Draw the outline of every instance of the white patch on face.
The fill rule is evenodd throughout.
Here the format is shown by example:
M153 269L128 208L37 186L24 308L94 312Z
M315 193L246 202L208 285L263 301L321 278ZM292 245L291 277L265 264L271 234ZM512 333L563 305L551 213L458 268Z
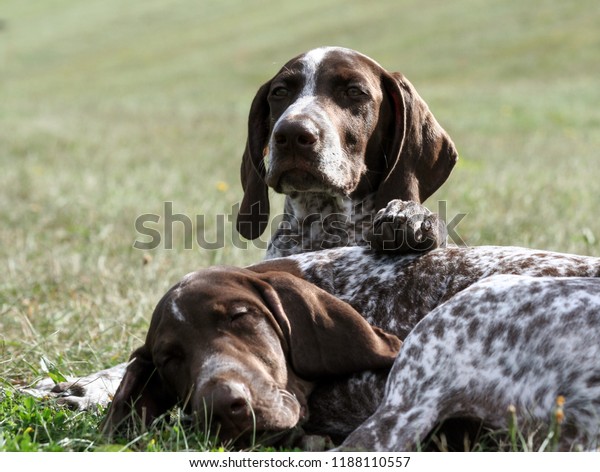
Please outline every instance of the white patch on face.
M186 321L185 317L177 305L176 301L172 299L171 304L171 312L176 320L180 322L184 322Z
M302 60L307 80L304 88L300 95L301 97L314 95L316 88L316 75L322 61L327 53L331 51L332 48L317 48L306 53Z
M345 53L349 55L357 55L374 62L373 60L355 51L346 48L338 47L322 47L308 51L304 56L301 61L303 63L305 72L307 77L307 82L300 96L307 96L314 95L316 86L316 75L326 55L332 52L337 51Z
M213 354L205 359L201 369L201 373L196 382L196 387L199 391L208 382L220 375L227 377L232 373L237 373L242 379L247 374L239 360L229 356L221 354ZM249 396L246 386L241 389L245 392L245 397Z
M278 119L273 128L273 133L268 147L267 172L271 172L276 165L277 154L272 151L276 148L274 137L280 125L285 122L302 121L309 128L317 131L319 140L316 146L316 154L314 158L314 172L323 178L327 183L325 187L335 196L352 190L356 176L352 166L348 161L348 156L342 144L342 135L334 123L332 112L322 103L317 92L320 73L327 64L327 58L330 53L337 51L350 54L358 54L353 51L337 47L323 47L306 52L298 61L302 66L302 74L305 79L303 86L294 100ZM285 193L294 192L295 188L284 186L280 189ZM324 190L322 185L317 185L314 191L322 192ZM303 191L311 191L309 188Z
M289 107L281 118L288 117L294 114L304 113L309 107L313 106L316 99L316 94L317 78L319 71L326 56L331 52L341 48L329 47L322 47L307 52L301 60L303 67L303 72L306 78L305 84L297 99L293 105Z
M303 72L306 78L306 81L303 88L299 94L296 100L282 115L279 119L278 123L296 114L305 113L313 104L315 100L317 74L320 66L324 58L331 48L319 48L307 52L301 60L303 67Z

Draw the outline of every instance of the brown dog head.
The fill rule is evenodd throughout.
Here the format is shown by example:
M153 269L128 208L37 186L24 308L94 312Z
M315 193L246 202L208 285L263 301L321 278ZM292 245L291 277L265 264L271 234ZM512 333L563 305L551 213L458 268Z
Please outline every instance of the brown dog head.
M376 210L395 199L423 202L445 182L457 160L458 155L453 143L409 81L400 74L388 72L373 60L355 51L342 48L320 48L301 55L291 60L269 81L259 89L252 103L248 125L248 137L241 168L241 178L244 194L237 220L237 229L246 239L254 239L262 234L267 225L269 213L268 187L289 195L299 192L319 192L361 199L375 193Z
M105 420L105 428L109 433L140 418L147 425L178 403L200 421L218 428L220 440L233 439L257 432L279 432L294 427L306 417L307 397L315 381L365 370L391 367L401 343L398 338L371 326L350 306L300 278L283 272L256 273L245 269L219 267L203 270L187 276L164 296L155 309L144 346L135 351Z

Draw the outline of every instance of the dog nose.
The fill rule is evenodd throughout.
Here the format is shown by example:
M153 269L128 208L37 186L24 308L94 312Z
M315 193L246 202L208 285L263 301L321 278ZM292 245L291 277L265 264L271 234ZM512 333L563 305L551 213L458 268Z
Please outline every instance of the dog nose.
M246 428L248 420L251 416L251 412L249 400L240 386L233 384L219 384L202 394L202 401L207 411L208 418L212 418L212 421L225 425L234 425L241 430Z
M319 133L317 128L309 122L292 120L285 120L278 124L273 134L275 145L281 148L290 147L296 147L302 149L313 148L317 143L319 139Z

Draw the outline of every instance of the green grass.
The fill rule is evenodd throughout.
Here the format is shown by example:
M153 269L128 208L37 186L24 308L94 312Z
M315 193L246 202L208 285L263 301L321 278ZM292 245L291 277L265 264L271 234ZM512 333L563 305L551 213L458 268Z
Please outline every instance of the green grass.
M411 80L458 146L462 158L448 183L427 204L435 210L437 199L448 201L449 214L468 213L457 229L468 244L508 244L600 255L600 168L597 151L600 147L600 37L597 33L600 15L595 1L440 0L378 1L307 0L302 2L253 1L201 2L171 1L63 0L39 1L1 0L0 13L0 377L7 385L41 378L40 359L46 358L65 374L85 374L123 360L142 342L153 306L165 290L182 275L198 267L221 263L243 265L261 259L262 249L239 250L231 243L232 225L227 224L223 250L184 249L181 237L175 238L174 249L134 250L136 216L148 213L162 214L165 201L178 213L208 215L205 230L209 241L216 238L213 214L228 214L241 195L237 171L244 144L248 109L255 91L291 56L318 45L345 45L369 54L389 69L402 71ZM94 414L77 414L39 405L13 394L9 386L0 403L0 450L95 450L110 446L96 434L97 418ZM195 447L178 442L157 442L167 449Z

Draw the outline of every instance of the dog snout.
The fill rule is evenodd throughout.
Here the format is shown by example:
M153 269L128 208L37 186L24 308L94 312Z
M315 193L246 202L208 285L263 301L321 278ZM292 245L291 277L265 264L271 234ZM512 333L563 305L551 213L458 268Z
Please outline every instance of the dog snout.
M229 419L235 422L239 419L245 420L249 415L250 411L248 401L242 393L236 389L229 386L219 386L213 393L212 405L213 409L213 414L219 419Z
M201 392L198 399L198 408L196 408L196 412L201 414L201 420L220 425L222 432L240 433L250 428L252 423L251 418L252 414L249 395L244 387L235 383L221 383L208 388Z
M296 149L300 150L313 149L319 143L319 131L315 125L308 121L304 120L285 120L278 124L273 134L273 138L275 146L281 149Z

